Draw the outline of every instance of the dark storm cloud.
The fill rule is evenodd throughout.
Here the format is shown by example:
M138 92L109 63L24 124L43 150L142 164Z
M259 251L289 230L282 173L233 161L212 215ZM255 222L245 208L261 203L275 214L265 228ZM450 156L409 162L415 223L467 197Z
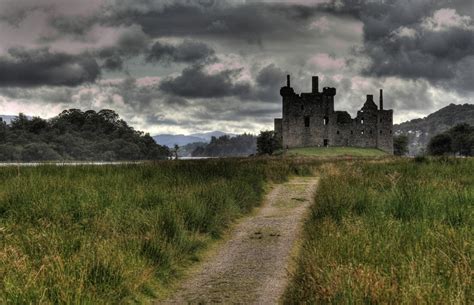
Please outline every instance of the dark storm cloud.
M146 55L146 61L151 62L163 62L168 63L172 62L183 63L192 63L209 61L213 59L215 52L214 50L204 43L188 40L186 40L178 45L164 44L160 42L156 42L149 50Z
M199 37L216 38L228 40L237 40L260 44L266 39L292 39L298 36L309 36L308 28L304 26L318 11L313 7L297 5L254 3L234 4L230 1L170 1L166 2L149 0L147 1L117 1L104 9L107 13L100 16L100 23L112 25L123 25L138 24L143 28L144 32L152 37Z
M121 55L113 54L105 58L104 62L101 67L106 70L111 71L119 71L123 70L123 66L124 64L123 59L119 56Z
M249 83L238 83L233 80L240 72L240 70L226 70L213 74L208 74L202 65L192 65L191 67L185 68L179 76L173 78L169 78L162 81L160 88L163 92L174 95L189 98L216 98L230 96L238 96L240 97L248 95L251 89Z
M132 26L122 33L119 37L115 45L101 49L96 52L98 57L104 60L102 67L107 70L122 70L125 58L127 59L141 55L147 50L149 42L149 37L145 34L143 32L139 26Z
M282 81L285 80L285 76L287 73L280 68L273 64L269 64L263 68L259 71L256 77L256 85L253 91L253 95L255 99L267 102L272 102L280 100L279 90L282 85Z
M224 70L214 74L210 74L206 72L203 65L196 64L184 69L180 75L176 77L163 80L160 85L160 89L167 94L189 98L211 98L234 97L240 100L253 101L274 102L280 100L279 90L285 77L285 72L274 64L269 64L258 71L255 77L256 81L255 84L244 82L238 82L234 80L241 73L241 69Z
M51 86L76 86L85 83L94 82L100 75L100 69L95 59L85 54L77 55L72 55L56 52L50 52L48 48L36 49L13 48L9 50L8 55L0 56L0 86L24 87L50 85Z
M464 63L471 61L467 58L474 53L474 23L472 18L461 17L466 12L453 10L455 2L423 0L418 1L400 0L394 0L381 2L375 1L337 1L321 6L322 9L335 14L350 15L358 18L364 23L364 45L358 54L364 56L368 56L371 60L371 64L363 71L366 75L381 76L396 76L409 79L424 78L437 85L453 87L459 89L466 89L462 85L465 78L472 79L474 72L463 69ZM462 7L467 7L466 1L458 1L457 6ZM474 9L471 1L471 16Z
M98 22L97 16L56 16L51 17L49 21L51 26L57 30L64 35L70 35L78 37L85 34L89 30L90 30L92 26Z

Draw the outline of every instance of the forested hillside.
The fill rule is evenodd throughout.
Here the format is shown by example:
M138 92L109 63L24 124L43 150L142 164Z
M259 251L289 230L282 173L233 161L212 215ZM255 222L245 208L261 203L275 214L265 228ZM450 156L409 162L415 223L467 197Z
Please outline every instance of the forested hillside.
M204 146L197 147L192 153L192 156L197 157L212 157L235 156L247 156L256 153L256 137L250 134L243 134L232 137L225 135L218 138L216 137L212 137L210 143Z
M434 136L443 132L444 132L458 124L463 123L467 123L474 127L474 104L467 104L459 105L451 104L431 114L424 118L408 121L394 126L395 134L399 135L402 134L408 136L409 144L409 155L417 155L425 150L430 139Z
M54 118L47 120L36 117L31 119L21 114L10 123L0 122L0 161L43 161L64 160L97 161L142 160L165 159L169 154L168 148L155 143L152 137L140 131L136 131L123 120L114 111L105 109L98 112L90 110L84 112L78 109L72 109L64 111Z

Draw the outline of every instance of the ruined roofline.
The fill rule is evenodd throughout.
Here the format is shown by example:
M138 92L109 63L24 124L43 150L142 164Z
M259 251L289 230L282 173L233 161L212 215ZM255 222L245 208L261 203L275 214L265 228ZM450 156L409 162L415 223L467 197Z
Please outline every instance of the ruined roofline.
M332 96L336 96L336 87L324 87L322 92L319 91L319 76L312 76L312 88L311 92L305 92L295 93L294 89L291 86L291 77L288 73L287 78L287 86L281 87L280 94L283 96L290 96L302 98L305 96L317 95L321 96L323 95ZM363 107L358 110L358 111L368 110L363 108L367 102L375 104L375 108L371 105L370 108L376 109L379 111L394 111L391 109L384 109L383 98L383 89L379 89L379 105L377 106L374 101L374 94L367 94L366 97L367 99Z

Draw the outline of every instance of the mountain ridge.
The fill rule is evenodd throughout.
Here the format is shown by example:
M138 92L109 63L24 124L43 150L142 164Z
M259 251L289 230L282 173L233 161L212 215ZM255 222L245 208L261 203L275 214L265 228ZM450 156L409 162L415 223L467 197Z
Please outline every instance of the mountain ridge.
M440 109L430 114L423 118L418 118L394 125L394 131L395 135L404 135L408 136L408 146L410 155L416 155L424 152L429 141L432 137L440 133L444 132L458 124L467 123L474 126L474 104L464 103L466 104L454 104L452 103L447 106Z
M235 134L222 132L223 131L210 131L212 132L195 133L187 135L181 134L159 134L152 137L158 144L167 146L171 147L175 146L173 145L184 146L188 144L200 142L203 143L209 143L212 137L216 137L216 138L220 137L224 135L235 136Z

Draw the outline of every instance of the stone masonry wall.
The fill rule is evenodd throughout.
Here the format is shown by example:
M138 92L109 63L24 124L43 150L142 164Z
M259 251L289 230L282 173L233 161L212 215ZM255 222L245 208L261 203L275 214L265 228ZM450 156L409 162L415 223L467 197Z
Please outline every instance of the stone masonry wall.
M295 94L293 89L289 85L289 77L287 87L282 87L280 91L283 101L282 119L275 119L275 132L280 139L284 148L319 146L345 146L378 148L389 153L393 153L393 137L392 133L393 123L392 119L393 115L393 110L379 110L373 101L373 96L369 95L362 109L358 111L356 118L352 119L347 112L334 110L334 97L336 93L336 88L324 88L321 93L317 87L319 81L313 77L313 88L311 93Z

